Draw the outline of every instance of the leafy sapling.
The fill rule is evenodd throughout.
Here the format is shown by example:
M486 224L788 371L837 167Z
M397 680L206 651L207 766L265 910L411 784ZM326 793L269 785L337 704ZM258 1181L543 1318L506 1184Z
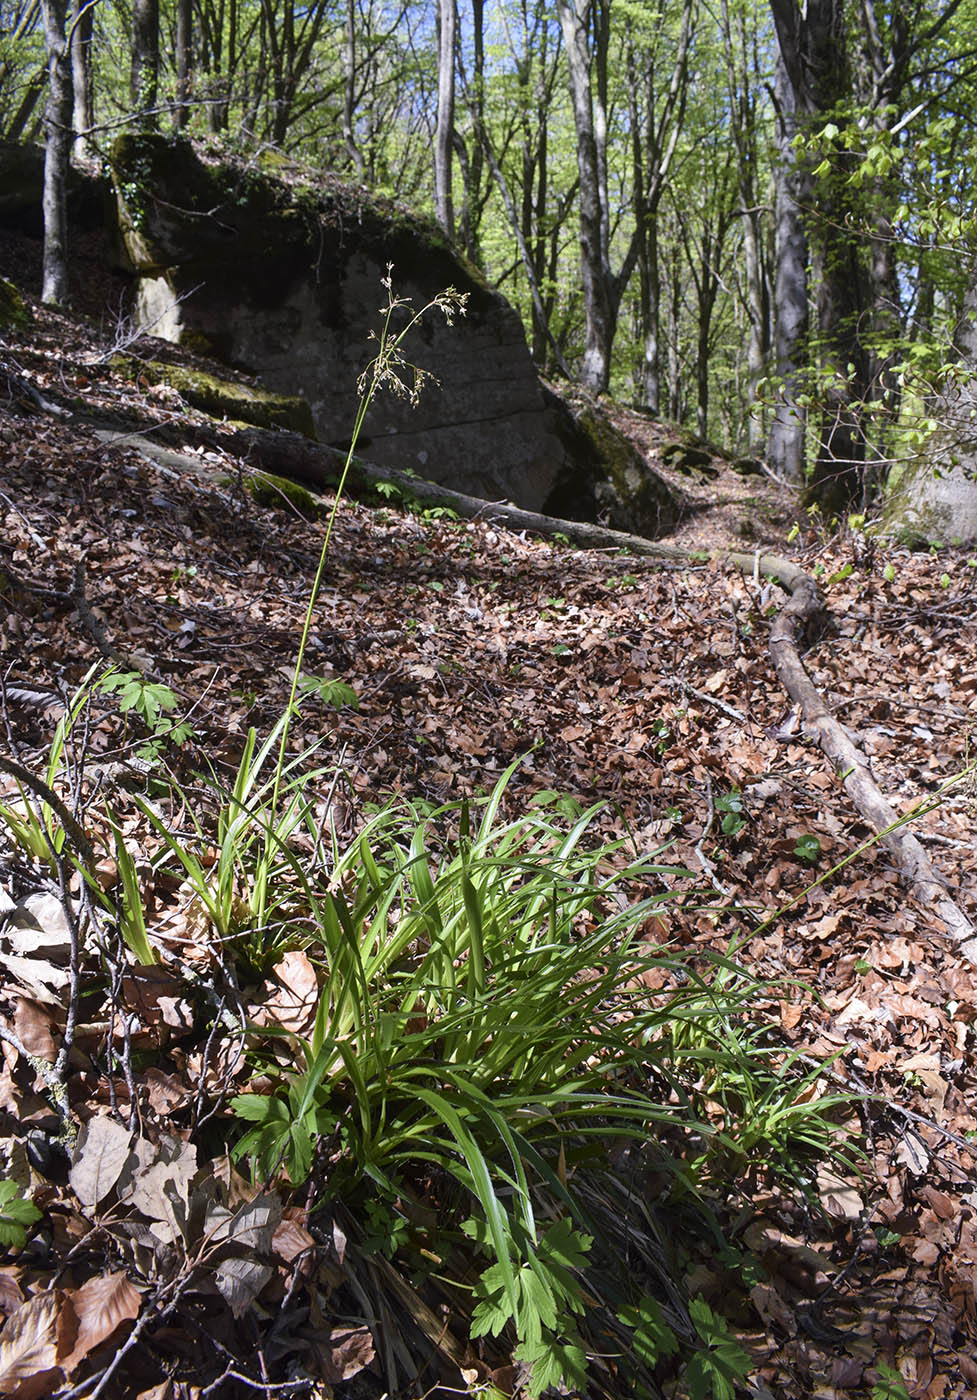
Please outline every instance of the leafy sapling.
M179 747L193 735L192 726L186 721L172 717L179 704L176 694L165 683L149 681L141 672L110 669L98 680L97 687L104 695L116 695L120 711L125 715L132 713L140 718L151 735L149 742L140 750L140 756L152 760L158 757L163 743Z
M359 710L359 701L355 690L344 682L336 678L324 678L308 674L304 674L299 677L298 692L300 697L316 697L324 704L337 710L347 707Z

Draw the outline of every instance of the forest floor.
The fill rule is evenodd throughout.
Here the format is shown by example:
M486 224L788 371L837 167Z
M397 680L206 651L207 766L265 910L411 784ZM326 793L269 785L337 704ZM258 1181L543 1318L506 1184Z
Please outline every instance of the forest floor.
M837 1056L834 1073L857 1094L867 1156L863 1179L821 1179L822 1214L765 1194L740 1205L732 1227L762 1262L762 1276L731 1289L728 1277L699 1263L695 1288L724 1301L754 1359L754 1396L888 1396L878 1366L895 1366L913 1398L977 1396L977 972L959 959L930 912L916 905L859 819L777 683L765 651L769 618L785 598L771 583L707 564L665 568L631 556L578 550L511 533L487 518L472 523L347 499L340 506L307 667L356 691L357 707L304 706L292 745L318 743L333 773L330 816L341 838L355 832L367 806L398 792L437 802L485 791L521 756L507 799L514 809L543 789L608 804L605 825L693 873L661 911L661 937L677 947L729 947L759 975L783 979L778 1028L807 1057ZM15 395L0 403L0 695L11 755L41 776L64 699L117 648L173 689L193 734L158 757L186 783L204 761L232 772L251 726L265 735L282 711L323 529L288 506L260 506L244 488L247 465L218 452L199 455L227 484L172 473L125 444L108 447L87 427ZM977 716L977 559L962 551L911 554L857 534L817 539L808 525L787 545L795 510L783 489L761 477L740 478L717 458L718 475L698 495L726 501L720 526L706 507L682 527L680 543L717 544L730 526L815 572L826 593L830 619L804 659L817 687L869 757L879 784L901 812L938 793L971 759ZM169 887L155 890L154 932L169 940L164 989L144 990L134 1085L114 1083L83 1038L67 1089L81 1122L134 1088L147 1121L179 1130L198 1091L200 1048L181 1016L183 968L195 957ZM38 309L33 328L2 343L3 367L41 391L81 400L87 413L179 424L194 417L170 390L126 383L99 359L104 346L84 322ZM0 1312L65 1277L63 1259L89 1229L68 1184L53 1171L32 1185L52 1224L46 1245L10 1252L0 1271ZM974 785L950 786L913 827L962 905L977 908ZM2 988L5 1021L36 1056L54 1056L59 1010L21 960ZM52 1118L42 1083L11 1044L4 1044L0 1096L9 1143ZM84 737L89 764L117 760L136 745L110 696L94 700ZM286 974L240 989L249 1010L281 996ZM0 855L7 893L20 900L31 882L11 851ZM652 452L656 427L633 417L634 440Z

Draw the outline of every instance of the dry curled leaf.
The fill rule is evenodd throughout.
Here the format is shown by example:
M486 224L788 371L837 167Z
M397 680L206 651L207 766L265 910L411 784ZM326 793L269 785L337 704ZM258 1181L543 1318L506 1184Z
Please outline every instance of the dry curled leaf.
M256 1261L235 1257L223 1261L215 1271L215 1281L218 1289L229 1305L235 1317L240 1317L246 1312L273 1274L273 1269Z
M314 968L307 955L301 950L288 951L271 972L272 991L264 999L254 1019L262 1024L273 1024L300 1034L306 1034L314 1022L319 1001L318 979Z
M373 1361L375 1353L372 1335L368 1329L362 1328L332 1328L327 1339L316 1339L315 1348L318 1355L322 1378L328 1384L334 1384L351 1379Z

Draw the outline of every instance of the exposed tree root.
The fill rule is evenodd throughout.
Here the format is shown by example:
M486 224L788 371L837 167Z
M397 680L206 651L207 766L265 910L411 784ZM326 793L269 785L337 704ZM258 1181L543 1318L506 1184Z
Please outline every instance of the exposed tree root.
M812 579L794 563L779 557L731 550L713 556L749 575L774 578L791 597L772 625L769 642L771 660L781 684L800 709L807 729L814 735L859 814L868 823L895 860L900 875L943 924L949 938L969 962L977 966L977 928L953 898L945 881L872 777L867 759L841 724L830 715L802 663L799 648L804 633L823 613L823 602ZM405 498L447 505L464 518L492 520L514 531L528 531L550 537L559 535L590 549L620 549L648 558L684 565L699 558L694 552L590 523L563 520L523 510L502 502L491 503L403 473L355 459L351 475L352 486L391 482L400 488ZM343 454L293 434L248 428L228 436L196 430L197 437L238 454L257 468L297 479L312 487L334 486L345 461ZM198 458L184 458L132 433L120 439L173 469L183 459L187 470L199 475L202 467Z

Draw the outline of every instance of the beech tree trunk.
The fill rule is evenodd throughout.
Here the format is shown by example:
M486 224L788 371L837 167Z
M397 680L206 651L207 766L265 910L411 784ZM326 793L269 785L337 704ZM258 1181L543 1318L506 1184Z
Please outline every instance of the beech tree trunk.
M772 469L789 482L802 483L805 471L806 409L798 402L800 373L806 361L808 342L808 247L800 208L810 203L810 181L792 144L797 128L795 97L781 57L778 53L775 82L777 159L775 181L774 369L779 382L767 444L767 458Z
M455 0L439 0L439 54L437 122L435 138L435 211L438 222L449 237L454 235L454 217L452 191L452 165L454 141L455 67L455 45L456 21Z
M608 389L614 321L606 263L602 258L604 213L601 196L602 181L599 163L591 81L591 61L588 40L588 18L591 0L557 0L557 8L565 42L577 148L577 165L579 180L580 272L585 314L585 338L583 359L579 377L582 384L594 393L604 393Z
M73 0L70 43L71 77L73 97L72 124L75 136L74 151L79 159L84 160L92 155L88 135L94 125L92 68L91 57L95 0Z
M48 82L48 92L45 116L45 155L42 204L44 222L42 300L47 304L62 305L68 300L66 190L72 140L71 121L71 72L66 31L68 0L44 0L43 8Z
M159 0L133 0L132 17L130 79L130 101L134 120L145 129L155 129L158 125L159 31Z
M731 109L735 114L732 131L737 157L737 173L743 234L743 269L745 288L744 300L749 322L747 357L750 398L755 401L765 371L769 348L769 308L762 252L761 201L757 184L758 159L755 76L748 69L748 45L744 11L740 7L731 13L728 0L721 0L721 16L726 62L728 94ZM762 420L756 413L750 419L749 451L759 456L764 450Z

